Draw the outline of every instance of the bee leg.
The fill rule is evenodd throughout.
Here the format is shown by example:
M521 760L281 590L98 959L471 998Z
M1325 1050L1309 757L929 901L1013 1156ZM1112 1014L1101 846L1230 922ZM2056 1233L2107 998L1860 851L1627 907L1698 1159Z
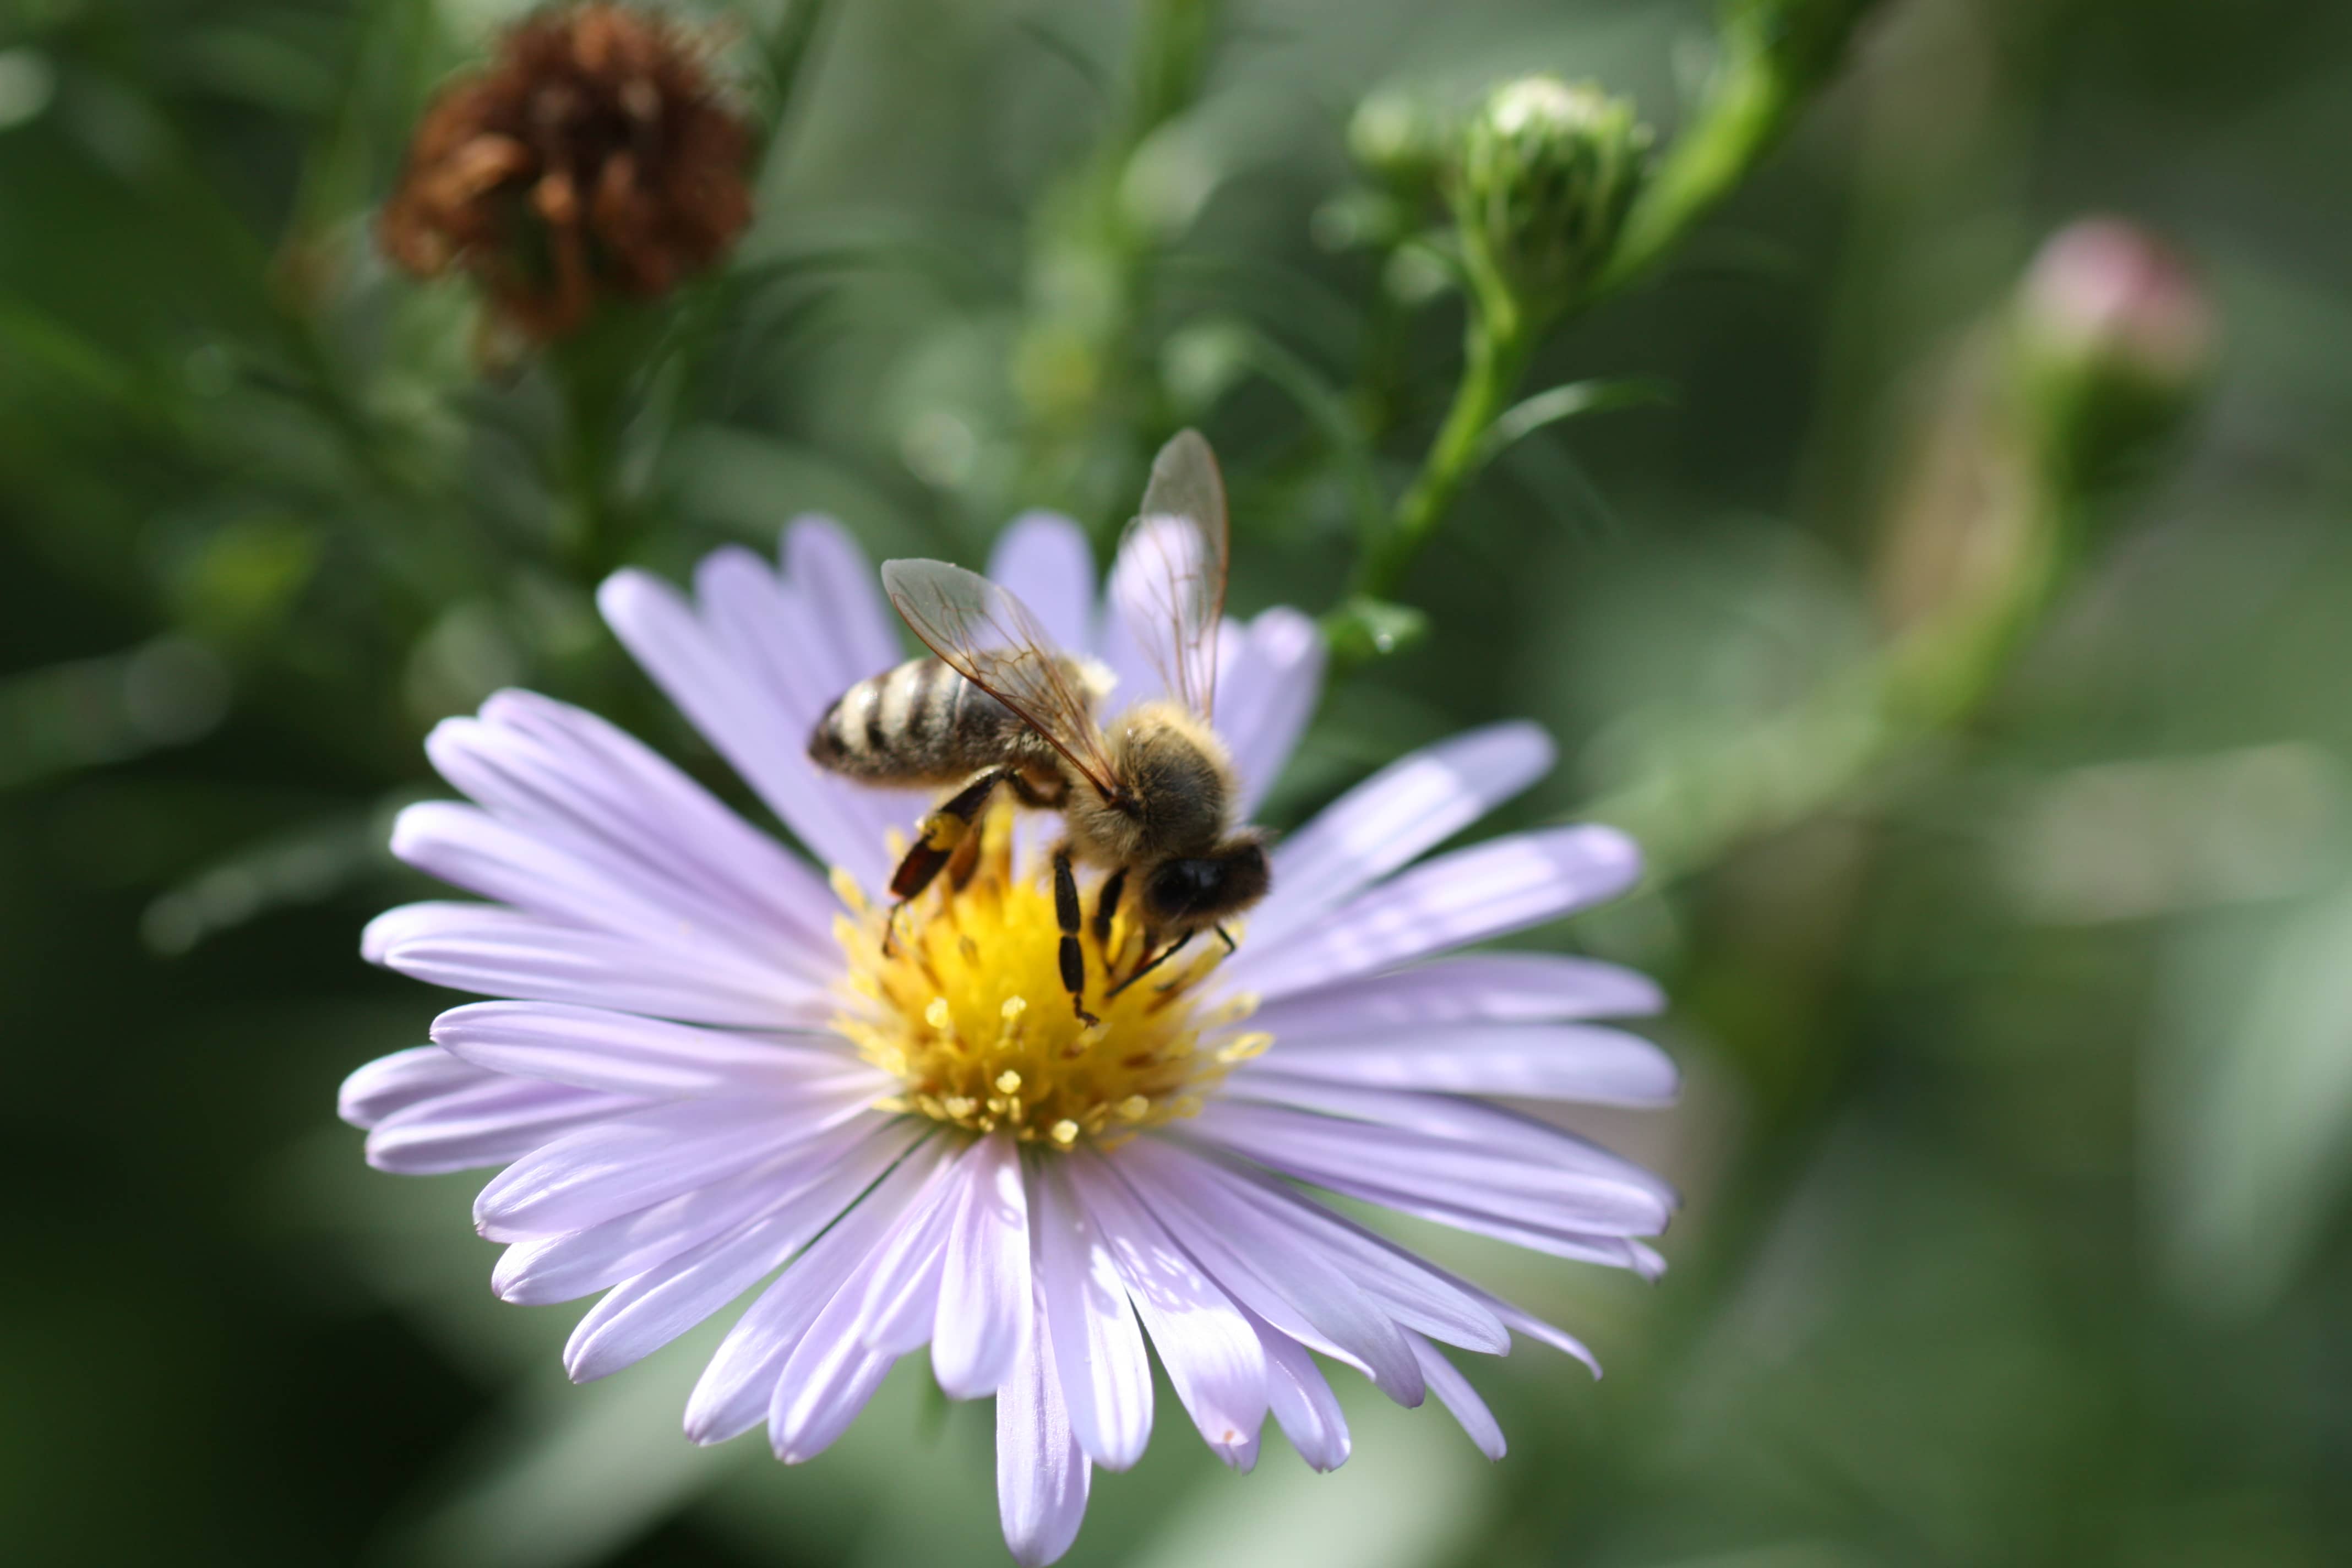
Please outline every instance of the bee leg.
M1230 955L1237 951L1237 944L1232 936L1220 922L1213 928L1215 934L1224 945L1226 954Z
M945 873L952 889L960 892L970 884L978 868L984 835L977 832L967 833L952 852L945 868Z
M1124 866L1112 872L1101 888L1093 923L1093 931L1098 947L1104 950L1106 966L1109 963L1108 946L1112 921L1121 899L1127 872Z
M899 910L929 886L970 837L971 826L995 788L1007 775L1009 770L992 769L978 776L920 822L915 841L894 871L889 889L896 901L885 928L884 952L888 953Z
M1082 928L1083 913L1067 845L1055 848L1053 863L1056 920L1061 932L1058 955L1062 980L1069 992L1076 1015L1081 1023L1091 1026L1100 1021L1083 1006L1086 977L1083 950L1078 934Z
M1162 965L1188 944L1195 933L1189 931L1138 968L1107 994L1107 1000L1116 997L1141 979Z

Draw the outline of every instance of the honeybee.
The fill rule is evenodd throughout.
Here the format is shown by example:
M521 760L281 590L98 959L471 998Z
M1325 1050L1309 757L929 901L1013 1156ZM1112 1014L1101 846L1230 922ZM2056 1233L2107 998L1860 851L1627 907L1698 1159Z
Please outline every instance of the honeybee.
M890 602L931 654L858 683L829 707L810 738L809 755L820 766L873 784L950 786L952 792L926 818L891 879L892 920L973 841L972 826L1000 786L1024 807L1062 812L1066 834L1052 854L1061 977L1079 1019L1090 1024L1076 864L1106 870L1093 922L1098 946L1131 887L1144 938L1135 968L1107 993L1115 996L1209 930L1234 946L1222 923L1263 899L1271 884L1263 833L1237 824L1241 787L1228 751L1211 727L1228 560L1228 520L1223 479L1205 439L1185 430L1158 453L1141 507L1122 538L1121 559L1141 564L1139 608L1130 605L1127 629L1160 673L1169 698L1136 703L1104 725L1096 713L1111 690L1110 672L1095 661L1061 650L1020 598L978 574L936 560L893 560L881 568Z

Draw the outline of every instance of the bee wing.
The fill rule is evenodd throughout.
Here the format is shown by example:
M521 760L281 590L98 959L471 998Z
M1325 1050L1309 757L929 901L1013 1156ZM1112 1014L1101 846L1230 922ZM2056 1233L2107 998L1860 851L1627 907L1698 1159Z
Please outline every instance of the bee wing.
M1196 431L1185 430L1169 441L1156 457L1139 514L1129 523L1120 542L1116 593L1131 638L1157 669L1171 694L1202 719L1213 716L1218 647L1229 561L1229 529L1224 485L1209 444Z
M1121 781L1107 752L1088 693L1071 679L1066 661L1035 616L1017 596L977 574L940 561L918 559L887 562L880 572L889 600L919 639L959 674L1001 702L1055 747L1106 797L1121 792Z

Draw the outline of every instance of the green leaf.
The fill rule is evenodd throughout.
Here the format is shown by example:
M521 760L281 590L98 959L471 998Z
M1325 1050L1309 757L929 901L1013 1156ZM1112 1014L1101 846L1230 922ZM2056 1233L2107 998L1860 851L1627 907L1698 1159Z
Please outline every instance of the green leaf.
M1562 384L1528 397L1498 416L1484 436L1474 466L1482 467L1523 438L1549 426L1588 415L1633 407L1671 405L1676 399L1672 384L1657 378L1626 378L1614 380L1590 380Z
M1424 639L1431 625L1425 613L1412 606L1359 595L1350 597L1327 615L1322 625L1332 652L1344 661L1358 662L1403 652Z
M2146 1130L2152 1215L2171 1286L2179 1297L2213 1316L2246 1321L2271 1309L2321 1254L2352 1177L2352 879L2324 893L2284 906L2219 913L2189 929L2173 948L2148 1074Z
M149 902L141 919L141 937L150 951L165 957L180 957L211 937L279 910L315 906L399 869L387 850L393 817L415 797L396 790L372 805L331 812L286 831L272 834L212 863Z

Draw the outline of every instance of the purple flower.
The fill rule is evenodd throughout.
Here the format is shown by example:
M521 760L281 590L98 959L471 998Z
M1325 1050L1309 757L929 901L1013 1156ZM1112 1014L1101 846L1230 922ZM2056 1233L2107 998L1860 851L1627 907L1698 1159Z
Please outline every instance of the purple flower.
M1361 784L1274 850L1274 887L1230 958L1214 943L1078 1025L1056 978L1052 900L1037 867L1040 824L994 816L967 883L944 879L907 910L886 953L875 890L924 800L851 786L805 760L810 727L834 696L903 657L868 563L831 524L803 521L788 532L781 574L740 548L705 560L692 597L635 571L606 583L602 608L625 646L830 874L745 822L649 749L588 713L530 693L505 692L431 736L433 763L473 804L422 804L402 815L393 847L410 864L492 901L415 903L378 917L362 939L367 958L422 980L499 999L445 1012L424 1046L352 1074L341 1103L379 1169L413 1173L503 1164L475 1205L480 1234L509 1245L493 1279L507 1300L546 1303L603 1292L567 1345L567 1369L583 1382L632 1363L759 1286L689 1400L687 1434L711 1444L762 1426L787 1463L813 1458L845 1430L897 1358L928 1345L940 1387L958 1399L995 1394L1001 1521L1020 1563L1050 1563L1075 1539L1095 1464L1122 1470L1141 1456L1153 1417L1148 1337L1200 1435L1227 1464L1250 1468L1268 1414L1311 1466L1340 1465L1349 1436L1317 1355L1354 1368L1406 1405L1433 1393L1490 1457L1504 1452L1498 1426L1438 1345L1500 1354L1516 1331L1591 1363L1577 1340L1360 1226L1293 1184L1300 1183L1555 1255L1654 1273L1672 1193L1638 1166L1479 1095L1655 1106L1673 1097L1675 1069L1654 1044L1588 1020L1655 1010L1659 994L1643 976L1586 960L1524 952L1438 956L1614 896L1637 875L1634 847L1596 826L1532 830L1413 862L1548 771L1553 750L1533 725L1498 723L1413 754ZM1279 608L1223 629L1219 722L1253 799L1279 773L1316 700L1323 659L1312 623ZM1121 679L1113 705L1159 691L1122 626L1123 572L1099 614L1084 537L1066 521L1033 515L1004 534L992 568L1068 647L1095 650ZM1087 954L1095 973L1140 940L1121 916Z

